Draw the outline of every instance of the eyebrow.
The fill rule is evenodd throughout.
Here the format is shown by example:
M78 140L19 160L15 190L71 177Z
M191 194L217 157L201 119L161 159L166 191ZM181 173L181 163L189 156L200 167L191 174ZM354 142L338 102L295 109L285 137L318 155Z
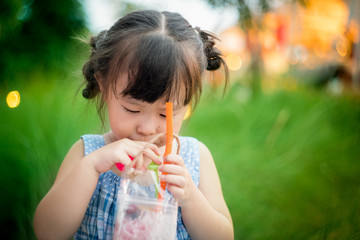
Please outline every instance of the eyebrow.
M131 104L140 106L142 102L148 103L145 101L139 100L132 97L126 96L125 95L126 101L127 101ZM184 107L180 104L173 104L173 110L176 111L180 109L182 107ZM166 109L166 107L165 106L160 108L160 111L165 111Z

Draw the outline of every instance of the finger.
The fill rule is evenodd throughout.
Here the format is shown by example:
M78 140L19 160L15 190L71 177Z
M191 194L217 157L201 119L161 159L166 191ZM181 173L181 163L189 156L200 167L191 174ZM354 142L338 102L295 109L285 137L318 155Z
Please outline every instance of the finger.
M157 155L161 155L161 152L158 146L154 144L151 143L138 141L138 142L135 143L140 143L142 145L142 149L150 149L152 151Z
M160 155L162 154L158 146L154 144L151 144L147 143L146 148L147 148L153 151L156 155Z
M184 166L184 162L181 156L174 154L170 154L168 155L164 158L164 162L169 163L175 164L179 165Z
M139 151L135 154L137 154L145 149L149 149L155 153L155 155L160 155L161 153L161 152L157 146L153 144L147 143L149 142L137 141L133 141L129 139L122 139L124 140L119 140L128 147L124 148L126 149L131 148L136 149ZM133 157L135 157L134 155Z
M168 183L167 188L172 195L177 199L180 199L178 198L184 196L185 192L184 188L179 187L175 185L169 184Z
M136 159L141 155L145 155L153 161L157 163L158 164L160 164L160 161L158 156L152 149L146 148L142 142L137 142L134 144L129 144L126 148L126 152L131 156ZM141 163L142 165L142 162Z
M159 155L161 155L161 152L157 146L153 144L149 144L148 142L138 141L134 141L127 139L122 139L124 140L120 140L122 144L121 143L122 147L121 148L125 150L127 154L135 158L139 155L142 154L146 155L150 159L157 164L161 164L161 160L159 159Z
M160 164L162 163L160 158L158 157L159 164L158 162L155 162L151 160L151 159L145 156L144 155L144 159L143 166L147 169L149 165L153 162L158 165L162 165Z
M137 143L128 139L123 139L118 141L118 145L116 145L116 148L119 152L121 154L125 152L128 155L134 158L136 157L138 153L142 150L142 144Z
M159 155L155 154L152 150L148 149L145 149L143 153L145 156L146 157L148 158L153 162L157 164L162 164L162 162L159 157Z
M143 156L142 154L138 154L135 159L134 158L135 164L133 165L135 168L136 169L140 169L143 165Z
M177 175L181 175L185 176L185 172L183 167L178 165L172 164L164 164L159 167L159 171L164 173Z
M141 152L137 152L136 150L131 151L133 150L128 149L127 153L131 156L135 156L133 161L134 161L132 166L137 169L141 168L143 166L147 167L151 162L154 162L156 164L160 165L162 162L158 156L153 153L146 151Z
M124 153L122 153L122 155L121 153L119 157L118 155L118 161L116 161L116 163L120 163L124 165L125 166L129 165L132 162L130 157L128 157L130 156Z
M186 184L185 177L180 175L167 174L165 175L161 175L160 178L162 180L169 184L174 185L181 188L184 188Z

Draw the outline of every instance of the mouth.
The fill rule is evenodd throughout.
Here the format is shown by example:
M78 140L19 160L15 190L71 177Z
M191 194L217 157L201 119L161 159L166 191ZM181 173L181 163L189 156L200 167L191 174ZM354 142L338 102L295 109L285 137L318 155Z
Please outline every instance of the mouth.
M147 139L132 139L130 140L137 141L141 141L146 142L150 144L155 144L160 150L160 151L164 153L166 144L166 133L163 133L159 134L154 136L154 137ZM180 151L180 141L178 136L177 135L173 135L173 136L176 141L175 147L176 146L177 150L176 151L178 155Z
M162 133L163 134L159 134L153 137L147 141L147 142L157 145L159 147L165 146L166 142L166 134Z
M134 141L139 141L146 142L150 144L154 144L159 147L165 146L166 142L166 134L162 133L155 135L151 137L145 138L129 138Z

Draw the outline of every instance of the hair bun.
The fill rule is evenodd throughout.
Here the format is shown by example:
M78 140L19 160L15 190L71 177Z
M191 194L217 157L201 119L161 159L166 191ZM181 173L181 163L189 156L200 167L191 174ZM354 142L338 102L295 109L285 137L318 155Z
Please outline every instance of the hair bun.
M215 43L215 39L219 39L216 36L209 32L208 32L201 30L198 26L194 29L197 30L200 36L200 37L204 44L204 52L206 56L207 60L207 65L206 70L210 71L214 71L220 68L224 61L221 57L221 53L218 49L214 47Z
M82 92L82 96L87 99L91 99L95 97L99 90L96 82L93 81L95 80L90 80L92 81L88 81L88 82L85 88L84 88Z
M101 31L98 35L94 36L93 35L90 39L89 45L92 47L92 51L93 53L96 52L97 49L100 41L104 39L107 32L108 31L105 30Z
M90 95L91 97L91 94L88 88L84 88L86 89L83 89L82 94L83 97L87 99L91 99Z
M209 52L207 56L207 60L208 64L206 68L207 70L212 71L216 70L220 68L223 60L222 59L220 56L220 52L215 51L218 49L213 49L213 51Z
M95 97L99 91L99 87L96 79L94 73L95 75L95 70L92 62L89 60L83 67L83 75L85 76L86 82L86 86L83 90L82 92L82 96L87 99L91 99Z
M89 44L91 47L91 57L94 58L85 63L82 70L83 70L83 74L86 80L86 86L83 90L82 92L82 96L87 99L90 99L95 98L99 91L99 87L96 79L94 75L97 69L97 57L93 57L95 56L99 46L101 46L102 42L106 37L107 31L105 30L101 32L97 35L90 38Z

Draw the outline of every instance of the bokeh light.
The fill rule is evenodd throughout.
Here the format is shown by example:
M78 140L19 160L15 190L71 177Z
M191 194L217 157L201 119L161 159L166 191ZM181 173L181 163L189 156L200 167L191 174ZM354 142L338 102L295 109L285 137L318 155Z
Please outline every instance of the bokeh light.
M347 55L348 49L348 45L346 41L347 40L342 37L339 37L339 38L336 43L336 48L337 52L340 56L345 57Z
M16 108L20 103L20 95L18 91L12 91L10 92L9 92L6 98L6 101L9 108Z
M236 71L240 69L242 65L242 61L241 57L235 54L231 53L230 54L226 56L226 62L228 66L229 69L233 71Z

